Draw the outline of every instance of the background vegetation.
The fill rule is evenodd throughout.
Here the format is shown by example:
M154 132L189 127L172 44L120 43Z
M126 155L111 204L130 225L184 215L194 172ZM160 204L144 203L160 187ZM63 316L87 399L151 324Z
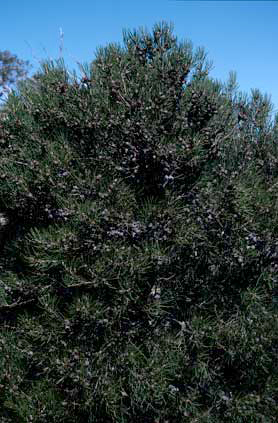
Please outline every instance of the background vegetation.
M83 79L69 72L62 61L43 63L40 72L21 82L2 108L0 114L0 210L1 214L0 303L0 420L4 423L140 422L144 423L205 422L277 422L278 384L277 371L278 163L277 147L278 117L271 121L271 102L256 89L249 96L239 93L233 73L226 84L209 78L210 65L203 50L176 39L171 25L161 22L149 33L143 30L124 32L124 47L112 44L98 50L95 61L82 67Z

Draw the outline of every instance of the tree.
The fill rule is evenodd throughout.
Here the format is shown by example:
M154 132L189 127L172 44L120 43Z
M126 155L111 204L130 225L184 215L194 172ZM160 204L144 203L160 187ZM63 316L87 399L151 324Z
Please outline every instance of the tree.
M15 84L17 80L26 76L28 71L29 64L28 61L24 61L20 59L9 51L5 50L6 51L0 51L0 95L3 95L3 92L9 90L11 86Z
M140 422L197 420L210 422L275 421L277 385L277 294L275 290L277 267L277 126L268 121L268 107L262 108L265 99L257 93L249 98L237 92L234 74L225 85L208 77L210 65L203 49L194 49L190 42L177 42L172 26L162 22L151 30L124 31L123 46L112 44L98 50L92 64L81 68L83 79L70 74L62 61L44 63L34 78L23 81L5 103L5 117L0 127L0 210L2 221L0 267L0 365L5 371L0 374L0 415L3 422ZM246 108L247 119L239 126L238 118L240 104ZM260 130L253 133L251 124L260 108L255 121Z

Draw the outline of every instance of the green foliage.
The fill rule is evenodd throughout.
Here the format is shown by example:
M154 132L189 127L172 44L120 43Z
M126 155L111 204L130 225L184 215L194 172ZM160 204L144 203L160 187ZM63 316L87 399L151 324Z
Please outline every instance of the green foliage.
M172 27L163 22L154 26L153 31L124 31L123 46L112 44L100 49L90 66L81 66L82 79L68 72L62 61L43 63L41 71L19 84L18 92L11 93L0 114L0 195L1 229L0 248L0 366L0 420L6 423L155 422L275 422L278 416L277 403L277 270L278 266L277 211L278 180L277 163L277 120L270 121L271 103L255 89L249 98L238 92L234 73L226 84L210 79L208 73L210 66L202 49L194 50L190 42L177 43Z

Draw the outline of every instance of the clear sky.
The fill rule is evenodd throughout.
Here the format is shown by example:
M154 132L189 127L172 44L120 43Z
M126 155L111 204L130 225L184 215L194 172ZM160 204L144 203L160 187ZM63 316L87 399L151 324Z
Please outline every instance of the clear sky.
M93 59L96 47L106 45L110 42L122 42L122 28L133 29L142 26L151 29L154 23L164 20L174 23L174 31L179 40L190 39L195 47L200 46L205 47L209 59L213 61L214 67L210 75L221 80L226 80L231 70L236 71L240 89L247 92L252 88L258 88L264 93L270 94L274 105L274 110L278 108L278 1L208 1L166 0L14 0L9 2L5 1L1 2L0 50L9 50L23 59L29 60L36 70L40 59L48 57L59 58L60 34L60 27L64 34L64 58L70 69L74 68L76 61L87 62Z

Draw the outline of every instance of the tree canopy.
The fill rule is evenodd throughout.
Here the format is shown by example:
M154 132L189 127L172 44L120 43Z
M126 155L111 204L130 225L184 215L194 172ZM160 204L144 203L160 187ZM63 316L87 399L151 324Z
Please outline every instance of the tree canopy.
M8 91L20 79L26 77L29 67L29 62L20 59L14 54L7 50L3 51L0 51L0 96L2 96L5 90Z

